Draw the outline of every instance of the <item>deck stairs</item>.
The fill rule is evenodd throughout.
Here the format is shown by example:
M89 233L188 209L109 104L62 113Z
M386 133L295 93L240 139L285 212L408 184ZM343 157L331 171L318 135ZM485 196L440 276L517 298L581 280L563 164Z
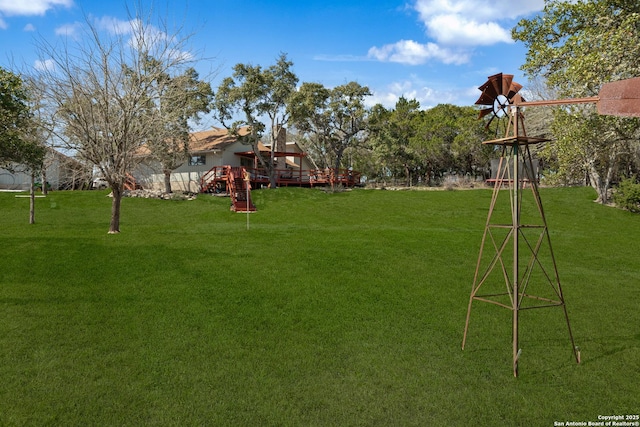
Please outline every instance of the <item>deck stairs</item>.
M227 191L231 198L231 210L237 212L255 212L256 208L251 199L251 188L249 180L245 178L248 173L244 167L231 167L229 166L226 172L227 182Z

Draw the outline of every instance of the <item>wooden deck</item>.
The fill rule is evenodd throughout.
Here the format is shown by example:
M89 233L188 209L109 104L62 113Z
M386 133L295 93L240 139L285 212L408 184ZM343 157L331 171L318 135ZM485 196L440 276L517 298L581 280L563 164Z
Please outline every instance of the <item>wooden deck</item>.
M352 170L327 168L320 170L284 169L276 170L276 186L281 187L291 186L306 187L341 185L347 187L352 187L360 185L360 173ZM219 193L226 192L226 183L228 179L227 175L232 170L232 166L215 166L202 176L200 184L201 192L212 193ZM258 168L245 168L250 175L250 179L251 187L255 189L269 186L269 179L266 170Z

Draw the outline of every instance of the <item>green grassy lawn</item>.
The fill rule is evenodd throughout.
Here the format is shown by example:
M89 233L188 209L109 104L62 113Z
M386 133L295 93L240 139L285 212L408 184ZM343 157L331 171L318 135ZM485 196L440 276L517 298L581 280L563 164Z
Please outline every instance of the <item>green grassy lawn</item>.
M542 195L576 344L581 348L582 364L575 363L561 308L534 310L521 314L520 343L523 351L518 379L511 372L511 311L488 304L474 304L466 349L460 350L467 306L491 193L487 190L403 192L363 190L329 194L317 189L286 189L254 191L258 212L250 216L250 230L246 226L246 215L229 212L229 199L203 196L194 201L123 200L121 235L107 235L111 201L104 192L56 192L37 200L36 224L28 225L28 199L0 192L1 235L0 304L0 425L66 425L395 426L553 426L555 421L597 421L599 415L640 413L640 245L640 216L592 203L596 195L588 188L542 189Z

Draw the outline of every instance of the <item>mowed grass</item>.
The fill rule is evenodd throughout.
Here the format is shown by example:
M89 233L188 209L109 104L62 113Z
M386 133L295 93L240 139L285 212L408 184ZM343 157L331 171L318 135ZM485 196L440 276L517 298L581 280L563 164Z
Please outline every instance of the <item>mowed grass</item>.
M123 200L121 235L107 235L111 201L105 192L56 192L37 200L36 224L28 225L28 199L0 192L1 235L0 304L0 425L75 425L386 426L433 425L464 426L551 426L556 421L598 421L598 415L637 414L640 410L640 257L640 216L592 203L596 195L588 188L543 189L542 195L576 344L581 348L582 364L575 363L562 310L555 308L522 312L520 335L522 353L519 378L513 378L511 367L511 311L490 304L474 303L466 349L460 350L467 306L491 194L489 190L457 191L389 191L357 190L330 195L318 189L282 189L253 191L258 212L248 217L229 211L229 199L200 195L196 201Z

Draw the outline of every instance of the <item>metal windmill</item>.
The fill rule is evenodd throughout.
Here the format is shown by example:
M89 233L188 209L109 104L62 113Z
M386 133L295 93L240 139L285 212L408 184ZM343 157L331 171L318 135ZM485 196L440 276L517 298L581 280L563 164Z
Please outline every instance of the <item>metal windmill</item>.
M640 78L604 84L598 96L587 98L526 102L518 92L523 86L513 81L513 76L500 73L489 77L486 83L478 88L483 92L475 104L485 106L479 113L479 119L491 114L487 127L496 117L506 121L503 137L483 142L501 149L501 155L478 259L468 306L462 345L463 350L466 343L472 305L474 301L487 302L510 309L512 313L512 330L513 374L517 376L521 350L519 346L519 319L520 311L534 308L559 307L563 309L575 360L580 364L580 352L574 341L544 212L538 189L537 173L529 146L549 140L543 138L527 137L521 107L585 103L597 103L599 114L627 116L640 116ZM509 213L500 209L501 196L508 196ZM496 275L503 284L495 288ZM523 197L528 191L532 197L527 199Z

